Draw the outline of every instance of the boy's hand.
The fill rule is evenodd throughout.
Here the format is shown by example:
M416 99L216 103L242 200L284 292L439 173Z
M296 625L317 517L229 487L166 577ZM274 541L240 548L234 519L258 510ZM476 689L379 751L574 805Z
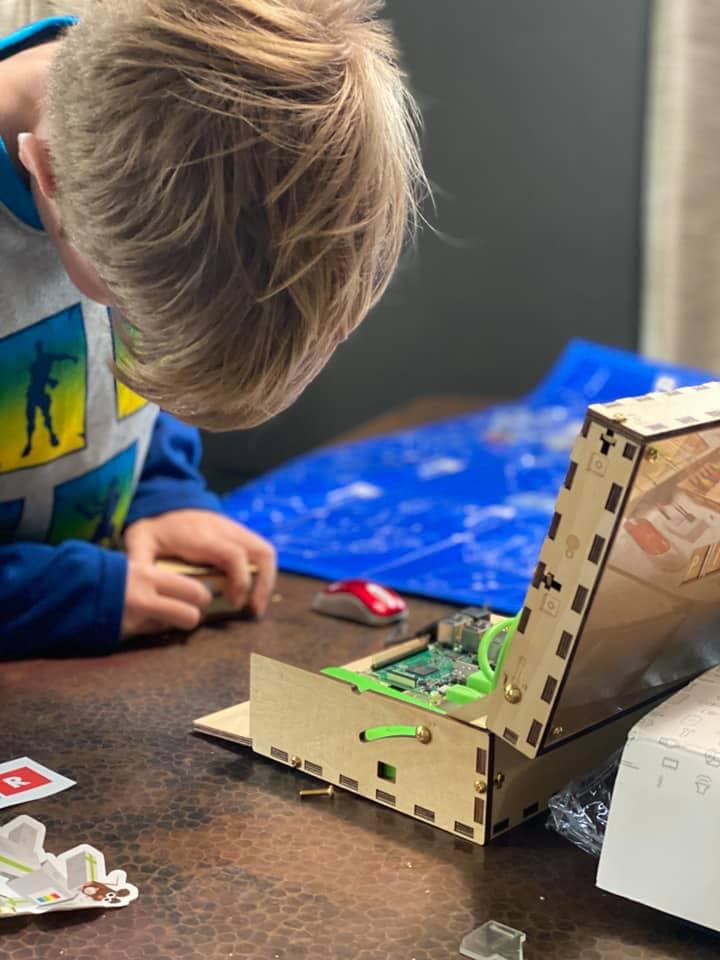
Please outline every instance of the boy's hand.
M124 607L121 631L123 637L128 637L163 632L172 629L191 630L198 626L202 618L202 612L213 600L210 591L202 584L188 577L159 569L152 565L130 559L128 565Z
M189 509L174 511L155 517L136 521L125 530L125 547L130 560L149 565L161 558L172 558L191 563L215 566L226 575L226 598L232 604L239 605L247 593L251 580L249 566L255 564L258 571L250 605L257 616L265 613L275 582L277 569L275 551L271 544L241 525L223 516L209 511Z

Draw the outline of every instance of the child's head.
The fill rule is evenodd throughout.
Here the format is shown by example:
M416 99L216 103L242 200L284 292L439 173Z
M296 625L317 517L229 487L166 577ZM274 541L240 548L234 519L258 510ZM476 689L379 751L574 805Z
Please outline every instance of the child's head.
M50 159L60 220L69 243L91 263L127 320L127 360L119 374L136 391L186 419L216 429L257 424L286 407L322 368L338 344L356 327L387 285L414 219L423 178L417 144L417 114L406 88L389 26L375 17L382 3L372 0L97 0L62 42L51 66L48 97Z

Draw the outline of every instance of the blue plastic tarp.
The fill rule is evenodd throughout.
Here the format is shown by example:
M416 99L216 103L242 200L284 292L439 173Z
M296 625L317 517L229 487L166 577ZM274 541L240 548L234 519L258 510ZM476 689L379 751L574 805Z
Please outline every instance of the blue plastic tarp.
M368 577L404 592L453 602L487 604L500 612L515 612L522 604L567 466L568 454L589 404L709 381L711 374L646 361L626 352L573 340L543 382L523 400L397 433L307 454L224 497L226 513L263 534L277 546L281 569L328 579Z

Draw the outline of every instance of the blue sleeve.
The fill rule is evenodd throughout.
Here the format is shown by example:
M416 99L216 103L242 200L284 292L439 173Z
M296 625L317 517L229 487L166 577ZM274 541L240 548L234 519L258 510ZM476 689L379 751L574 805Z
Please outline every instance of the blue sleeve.
M162 412L157 417L149 449L136 491L127 516L126 526L140 519L180 509L201 509L220 511L219 499L207 490L199 468L201 456L201 444L199 432L194 428L180 422L169 414Z
M0 659L14 659L45 655L98 655L112 652L119 646L127 567L124 555L85 542L69 540L57 547L36 543L20 542L0 547Z

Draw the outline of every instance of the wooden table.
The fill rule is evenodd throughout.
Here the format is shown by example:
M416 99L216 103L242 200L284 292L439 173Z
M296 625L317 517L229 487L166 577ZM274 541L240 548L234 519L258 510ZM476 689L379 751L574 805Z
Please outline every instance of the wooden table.
M47 849L58 851L87 840L105 852L109 868L122 867L140 890L139 900L123 909L0 920L0 960L164 960L246 958L257 960L440 960L457 957L461 936L490 917L526 931L528 960L705 960L718 957L719 939L650 910L602 893L594 887L595 861L545 829L543 816L486 848L478 848L342 791L331 800L301 801L297 793L310 779L235 747L190 733L192 719L248 697L248 656L253 649L311 669L344 662L382 647L385 632L319 617L309 610L317 581L282 575L270 614L263 623L238 623L201 629L183 642L128 650L109 659L38 661L0 665L0 760L27 755L77 780L77 786L52 798L4 810L3 822L24 811L48 824ZM448 609L440 604L411 600L411 625L423 625Z

